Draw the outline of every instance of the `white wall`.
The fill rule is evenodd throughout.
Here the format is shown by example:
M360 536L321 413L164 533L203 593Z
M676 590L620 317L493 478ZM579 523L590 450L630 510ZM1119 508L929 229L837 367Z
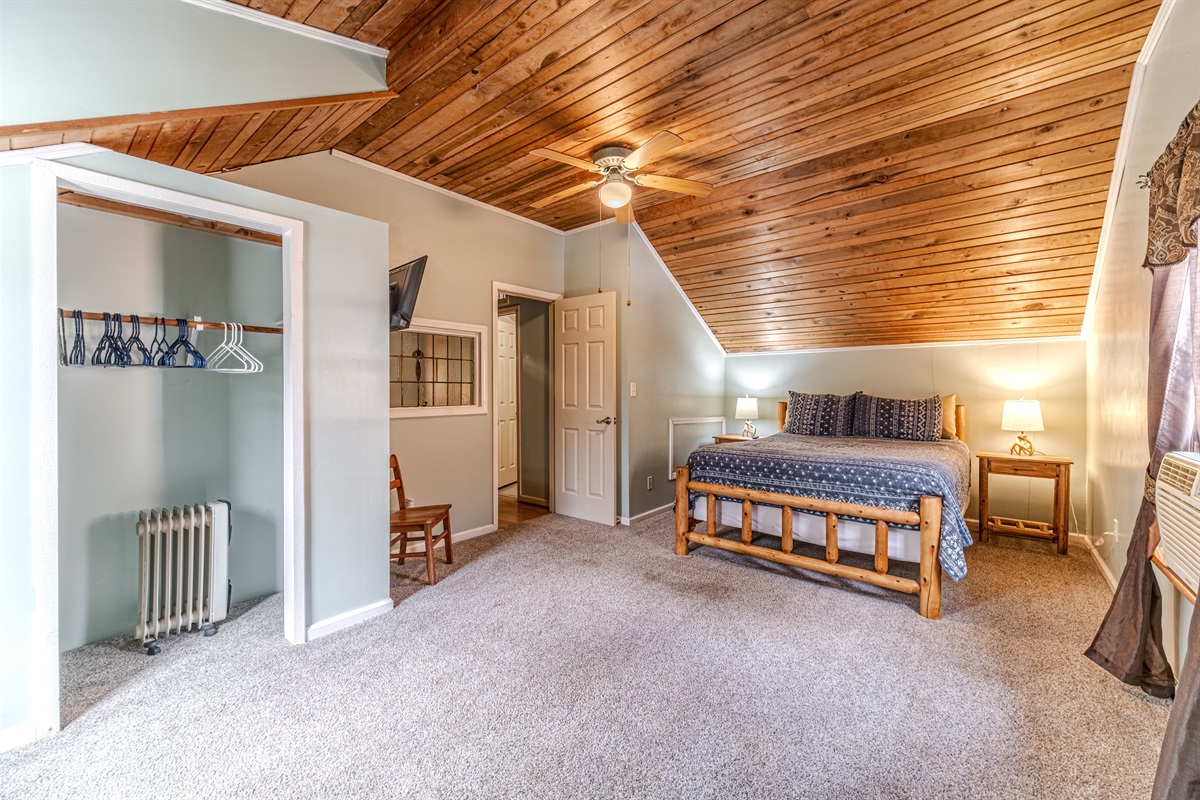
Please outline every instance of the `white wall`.
M177 0L134 2L123 0L3 0L0 11L0 126L377 91L386 89L385 59ZM70 89L46 91L48 85Z
M1084 427L1085 395L1084 344L1080 341L937 347L855 349L797 354L730 356L726 362L726 414L732 426L735 398L745 393L760 399L760 434L777 430L775 402L787 400L787 391L846 394L861 390L874 395L907 398L956 393L967 410L967 442L972 452L985 451L1007 452L1016 435L999 430L1003 400L1024 397L1041 400L1046 431L1028 434L1038 451L1073 458L1072 503L1080 525L1085 524L1086 486L1086 437ZM1047 480L996 476L988 482L993 512L1001 515L1050 520L1052 484ZM973 470L971 502L964 516L977 519L977 460Z
M379 280L386 284L388 265L397 265L423 254L429 256L414 315L423 318L490 326L493 305L492 280L558 294L563 288L563 237L557 231L532 223L337 156L322 153L254 166L221 176L227 180L370 217L389 224L389 261L380 267ZM494 501L491 404L486 414L398 419L391 421L390 447L400 459L409 496L417 503L452 503L454 530L463 532L491 526ZM382 473L386 471L386 458L380 461Z
M1124 568L1130 535L1140 502L1149 454L1146 420L1149 308L1152 275L1141 267L1145 257L1149 193L1136 187L1137 174L1144 174L1158 158L1200 96L1200 2L1176 0L1156 47L1147 54L1130 126L1123 131L1122 142L1128 153L1124 173L1119 176L1114 216L1106 231L1106 246L1097 270L1098 287L1087 346L1089 471L1092 489L1091 519L1094 531L1110 530L1117 519L1121 534L1115 542L1110 541L1100 550L1113 575L1119 576ZM1169 656L1179 665L1192 609L1165 580L1160 580L1165 599L1164 637Z

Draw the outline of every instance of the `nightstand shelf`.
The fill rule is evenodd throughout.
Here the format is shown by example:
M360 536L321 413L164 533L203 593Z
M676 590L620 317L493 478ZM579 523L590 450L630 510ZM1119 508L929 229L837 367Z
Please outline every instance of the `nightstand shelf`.
M990 533L1054 541L1059 554L1066 554L1068 545L1068 527L1067 516L1070 500L1070 467L1074 460L1063 457L1039 455L1031 456L1016 456L1003 453L979 452L979 525L980 541L987 543ZM989 515L989 478L991 474L1053 479L1054 485L1052 521L1044 522Z
M724 434L712 436L716 444L745 441L751 441L750 437L746 437L739 434Z

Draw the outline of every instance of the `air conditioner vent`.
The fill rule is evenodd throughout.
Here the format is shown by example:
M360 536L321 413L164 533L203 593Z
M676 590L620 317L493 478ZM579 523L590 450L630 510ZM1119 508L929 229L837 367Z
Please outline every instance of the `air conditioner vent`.
M1181 458L1165 458L1160 467L1157 481L1163 483L1187 495L1195 495L1197 486L1197 479L1200 475L1200 466L1195 463L1189 463ZM1185 454L1174 454L1181 456Z
M1156 485L1156 506L1161 536L1161 546L1164 563L1189 586L1200 585L1200 499L1197 495L1197 479L1200 475L1200 455L1187 452L1167 453L1161 464Z

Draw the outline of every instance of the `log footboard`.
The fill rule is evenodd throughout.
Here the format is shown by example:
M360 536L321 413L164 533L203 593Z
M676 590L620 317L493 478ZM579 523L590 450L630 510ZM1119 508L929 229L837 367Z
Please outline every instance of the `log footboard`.
M891 590L919 596L919 612L922 617L939 620L941 613L941 569L939 556L942 498L935 496L921 496L918 513L691 481L689 469L685 466L676 469L675 554L686 557L690 543L715 547L825 574L860 581ZM874 571L839 563L837 536L839 515L875 520ZM919 577L915 580L888 574L888 523L917 526L920 537ZM794 508L826 514L826 551L824 560L793 553L792 518ZM751 513L754 502L782 506L782 536L779 550L752 544ZM717 496L739 500L742 504L741 541L722 538L717 535ZM692 491L705 494L707 517L704 533L694 531L696 520L691 516L688 499Z

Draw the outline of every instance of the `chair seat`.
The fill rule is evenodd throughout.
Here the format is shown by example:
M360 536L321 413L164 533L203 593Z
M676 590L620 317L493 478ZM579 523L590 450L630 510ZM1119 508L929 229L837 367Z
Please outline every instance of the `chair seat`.
M393 532L397 532L401 530L421 530L428 522L437 523L448 515L451 508L451 504L413 507L391 513L390 521Z

